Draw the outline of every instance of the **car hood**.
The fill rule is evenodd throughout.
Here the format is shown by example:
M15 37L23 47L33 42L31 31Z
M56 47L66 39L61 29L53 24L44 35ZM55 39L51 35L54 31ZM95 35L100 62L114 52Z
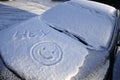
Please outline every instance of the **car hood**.
M78 73L78 69L83 65L85 58L89 53L88 52L87 47L78 41L73 39L74 38L69 37L63 33L61 33L51 28L47 25L42 22L39 16L34 18L32 18L32 19L20 24L17 26L11 27L7 29L0 31L0 49L1 55L3 59L7 66L21 76L27 78L25 79L44 80L68 80L73 76Z

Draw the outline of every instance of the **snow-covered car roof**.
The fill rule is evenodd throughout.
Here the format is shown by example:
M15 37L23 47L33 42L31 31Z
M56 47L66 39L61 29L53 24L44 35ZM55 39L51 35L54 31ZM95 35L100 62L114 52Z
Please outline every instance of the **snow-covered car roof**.
M67 31L78 36L92 46L97 49L104 48L108 48L108 47L110 43L113 32L114 27L115 23L116 15L116 9L110 6L103 4L91 1L81 0L79 2L77 1L69 1L59 5L45 12L42 16L42 20L46 23L58 29Z

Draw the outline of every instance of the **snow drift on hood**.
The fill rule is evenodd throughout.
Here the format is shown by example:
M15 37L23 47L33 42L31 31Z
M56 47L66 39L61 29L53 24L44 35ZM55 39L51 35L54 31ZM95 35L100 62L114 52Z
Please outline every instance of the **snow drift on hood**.
M26 78L26 80L69 80L70 78L78 73L79 67L81 67L82 66L86 56L88 55L88 52L85 46L81 43L75 40L70 37L51 28L42 22L39 17L36 17L32 19L21 24L17 26L6 29L2 31L0 31L0 51L3 58L5 62L9 67L10 68L15 71L21 76Z

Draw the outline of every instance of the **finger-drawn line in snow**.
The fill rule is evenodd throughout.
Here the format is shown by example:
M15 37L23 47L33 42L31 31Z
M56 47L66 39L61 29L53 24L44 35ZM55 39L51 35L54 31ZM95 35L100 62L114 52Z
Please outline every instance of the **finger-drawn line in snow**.
M35 44L31 47L30 54L33 60L38 62L43 65L48 66L54 65L60 62L62 58L63 54L62 50L59 45L53 42L44 42L40 43L40 42Z

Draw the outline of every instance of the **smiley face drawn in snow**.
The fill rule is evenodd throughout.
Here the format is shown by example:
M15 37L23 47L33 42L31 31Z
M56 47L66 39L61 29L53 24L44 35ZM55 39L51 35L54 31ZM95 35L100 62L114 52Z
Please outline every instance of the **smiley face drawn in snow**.
M32 59L38 62L43 65L49 66L54 65L60 62L58 61L61 61L62 57L63 54L61 49L56 43L52 42L44 42L42 43L37 43L34 45L32 47L30 52Z

